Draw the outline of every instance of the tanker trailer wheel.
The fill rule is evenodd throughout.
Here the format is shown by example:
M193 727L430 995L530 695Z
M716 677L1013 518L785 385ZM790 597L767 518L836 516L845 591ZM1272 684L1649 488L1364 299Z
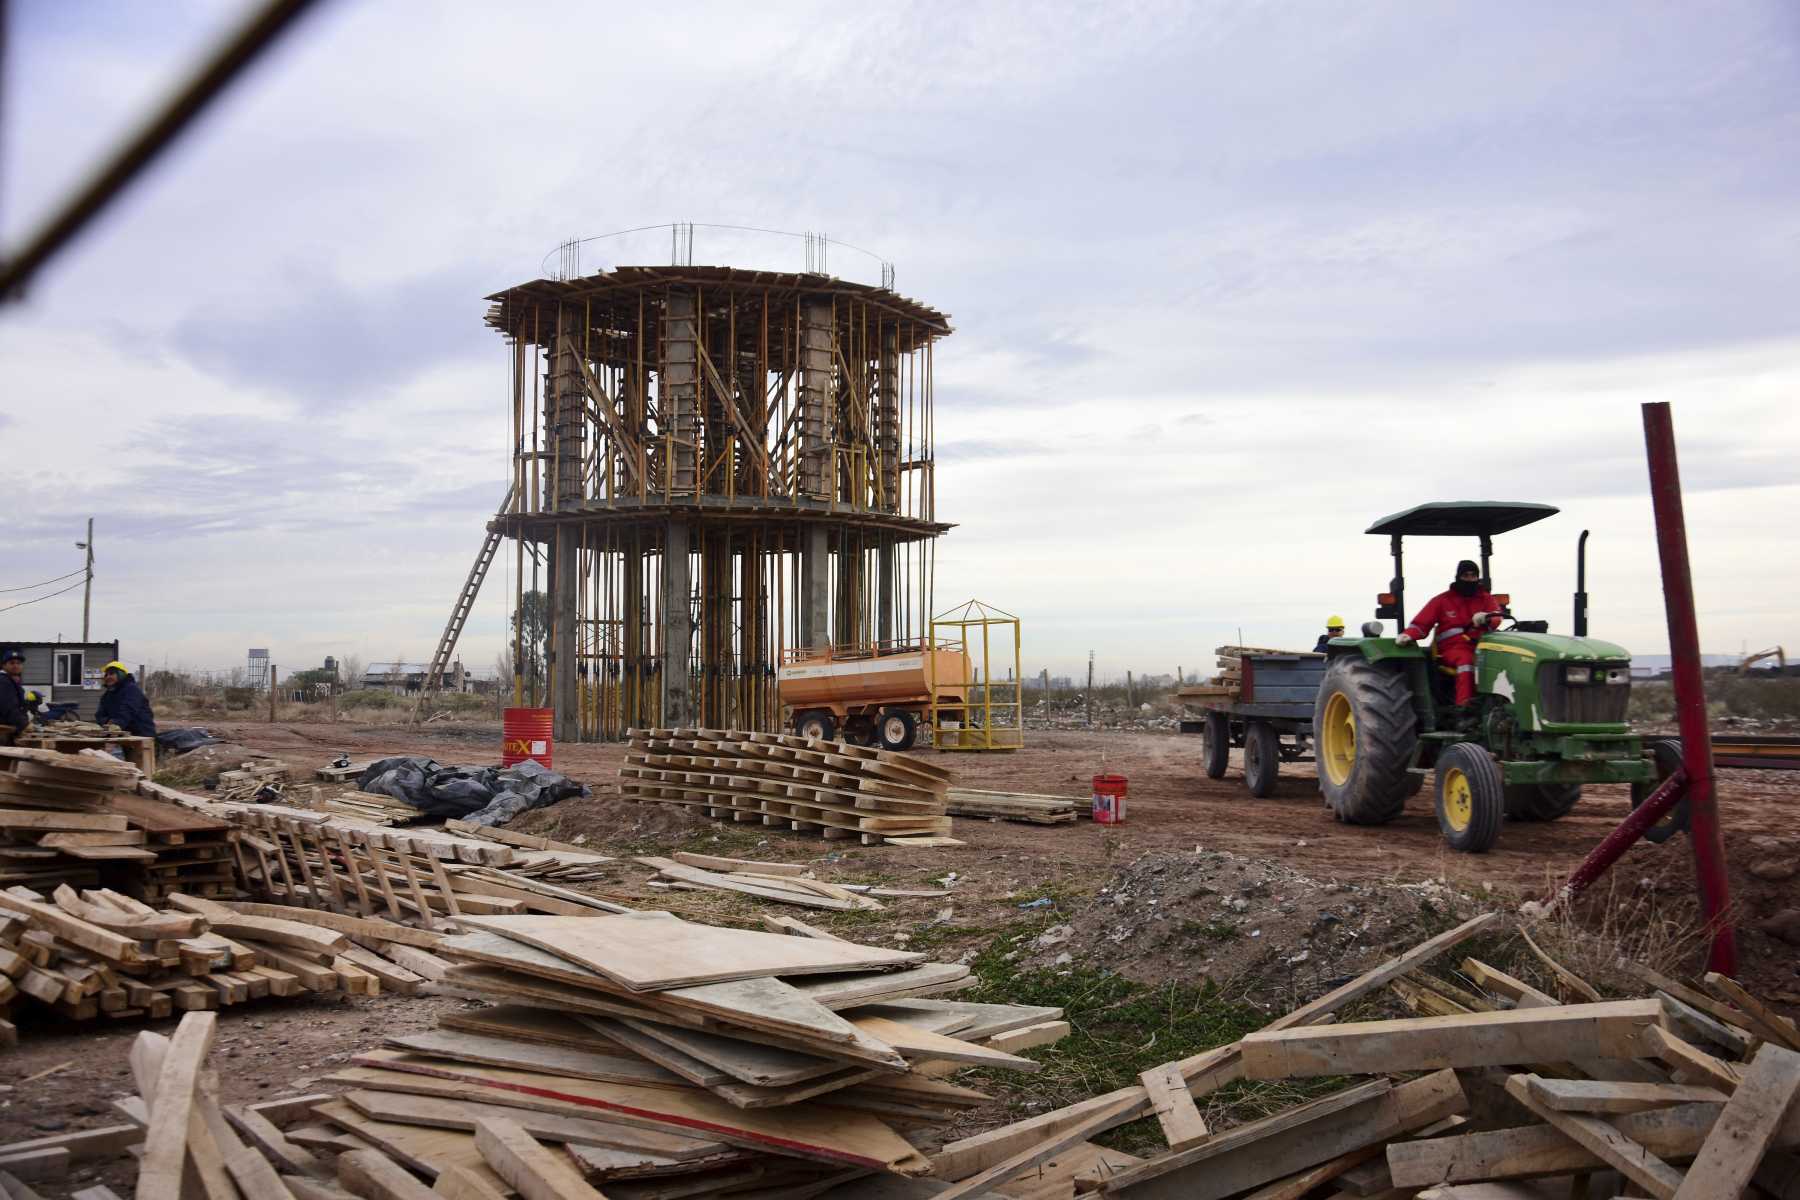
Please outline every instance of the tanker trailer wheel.
M1507 818L1521 821L1553 821L1567 814L1579 800L1582 786L1578 783L1508 785L1505 789Z
M1505 787L1499 766L1486 750L1474 743L1455 743L1445 749L1438 758L1436 811L1441 832L1452 849L1467 853L1481 853L1489 850L1497 839L1505 809Z
M797 715L795 719L795 729L799 736L827 741L833 740L836 733L836 722L833 714L826 710L809 710Z
M1675 773L1682 765L1682 747L1679 739L1665 738L1652 741L1648 746L1655 763L1656 783L1635 783L1631 785L1631 804L1634 809L1642 804L1660 783ZM1690 811L1688 801L1684 798L1660 820L1645 831L1644 838L1653 843L1660 844L1689 828Z
M1411 693L1403 674L1356 657L1342 656L1331 661L1315 701L1313 740L1321 785L1329 806L1340 821L1353 824L1381 824L1401 814L1412 785L1408 770L1417 743L1416 722Z
M915 742L918 725L915 715L907 710L888 710L880 715L876 723L877 738L881 748L891 751L899 751L911 748Z
M1272 794L1276 786L1280 753L1279 735L1267 721L1253 719L1247 723L1244 750L1245 778L1251 794L1261 799Z
M1223 712L1207 711L1203 731L1203 765L1205 773L1209 778L1218 779L1225 775L1229 762L1230 740L1230 727L1228 718Z

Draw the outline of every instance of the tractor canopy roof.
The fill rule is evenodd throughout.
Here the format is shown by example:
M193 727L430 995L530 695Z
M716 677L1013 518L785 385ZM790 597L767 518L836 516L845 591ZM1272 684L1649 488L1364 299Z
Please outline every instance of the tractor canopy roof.
M1441 501L1426 503L1380 519L1365 531L1370 534L1418 536L1489 536L1510 531L1557 514L1561 510L1551 505L1520 502L1475 501Z

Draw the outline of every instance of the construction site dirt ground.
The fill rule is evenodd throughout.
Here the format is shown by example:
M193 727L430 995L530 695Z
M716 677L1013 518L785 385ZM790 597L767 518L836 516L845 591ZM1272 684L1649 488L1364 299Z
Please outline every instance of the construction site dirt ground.
M1479 857L1449 852L1438 833L1426 790L1385 827L1341 826L1323 808L1310 763L1286 767L1276 794L1260 801L1246 791L1237 758L1224 779L1204 777L1196 736L1118 731L1029 732L1027 748L1007 754L935 756L954 768L957 786L1084 796L1095 772L1123 773L1130 782L1125 825L1035 825L957 817L953 832L965 845L929 849L874 846L704 818L677 807L629 803L616 796L616 771L627 751L621 744L557 745L555 768L591 786L596 795L525 814L513 825L621 857L604 880L576 886L626 902L698 918L748 923L768 911L796 916L861 941L928 950L934 959L970 961L1011 929L1031 935L1017 944L1021 967L1096 967L1148 983L1239 983L1241 1000L1272 1015L1425 936L1450 912L1516 905L1549 892L1629 811L1625 787L1595 787L1563 821L1507 825L1495 850ZM225 1014L215 1057L228 1103L271 1098L328 1073L387 1034L421 1029L464 1001L445 998L327 997L261 1003ZM1800 781L1789 772L1721 771L1721 801L1742 938L1745 983L1791 1013L1800 1005L1800 953L1765 929L1800 907L1800 835L1795 820ZM0 1094L0 1141L107 1122L110 1100L132 1088L126 1054L138 1022L102 1029L25 1027L7 1066L12 1090ZM728 893L659 891L645 886L653 872L630 857L679 850L813 864L822 879L934 890L953 874L948 897L891 898L879 913L818 914ZM396 754L425 754L445 763L478 764L496 760L498 726L397 725L212 723L214 734L290 764L300 798L311 770L343 751L358 760ZM1686 838L1632 847L1588 902L1591 923L1692 920L1692 860ZM117 1184L129 1170L109 1167L88 1177ZM1698 939L1685 947L1686 970L1699 966ZM61 1067L48 1079L20 1085L36 1073Z

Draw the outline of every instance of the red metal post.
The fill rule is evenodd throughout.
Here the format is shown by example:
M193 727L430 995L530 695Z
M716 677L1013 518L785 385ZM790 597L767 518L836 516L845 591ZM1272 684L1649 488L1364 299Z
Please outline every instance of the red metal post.
M1685 767L1680 767L1666 779L1611 832L1576 868L1551 899L1552 904L1580 892L1602 874L1653 825L1663 818L1681 800L1687 781Z
M1681 737L1692 842L1702 915L1712 934L1709 969L1736 976L1735 934L1728 918L1729 903L1726 862L1716 800L1714 772L1676 450L1669 404L1659 402L1642 405L1650 480L1673 669L1673 684Z

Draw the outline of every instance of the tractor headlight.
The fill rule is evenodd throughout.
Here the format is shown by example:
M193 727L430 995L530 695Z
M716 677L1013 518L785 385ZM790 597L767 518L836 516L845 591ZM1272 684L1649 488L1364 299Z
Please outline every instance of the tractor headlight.
M1565 681L1570 684L1586 684L1590 682L1592 672L1590 667L1583 666L1570 666L1565 669Z
M1613 685L1624 685L1630 683L1630 673L1629 668L1617 668L1606 675L1606 683Z
M1368 621L1361 626L1361 631L1364 637L1375 638L1383 636L1384 628L1382 621Z

